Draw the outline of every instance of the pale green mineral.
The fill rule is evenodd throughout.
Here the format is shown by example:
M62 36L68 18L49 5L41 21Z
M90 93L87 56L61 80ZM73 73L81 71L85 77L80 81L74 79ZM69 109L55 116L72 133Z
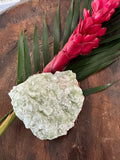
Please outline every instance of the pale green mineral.
M78 115L81 110L83 104L84 98L82 91L78 85L78 83L76 79L76 75L71 71L66 71L62 72L56 72L54 75L50 73L47 73L37 74L30 77L23 83L13 87L14 88L10 91L9 96L11 97L13 108L15 112L19 119L21 119L24 123L26 128L27 128L31 129L32 133L36 136L41 139L53 139L63 135L66 135L68 130L74 126L74 123Z

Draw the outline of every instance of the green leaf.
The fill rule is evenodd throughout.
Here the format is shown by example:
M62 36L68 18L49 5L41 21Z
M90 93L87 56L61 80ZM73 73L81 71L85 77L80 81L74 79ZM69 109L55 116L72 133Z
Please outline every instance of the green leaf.
M48 36L48 34L46 22L44 17L43 24L42 37L42 47L44 62L44 67L49 63L50 59L49 47Z
M36 73L41 70L40 65L40 52L39 45L39 41L37 33L37 26L35 26L34 31L33 44L33 54L34 68L34 72Z
M109 21L105 22L107 24L115 24L113 23L117 21L115 20L119 20L120 11L120 7L116 8L116 9L115 13L114 13Z
M105 36L108 35L113 34L114 36L115 31L119 30L120 26L120 21L118 22L113 26L110 27L112 28L108 28L106 33Z
M86 78L92 74L99 71L115 61L116 57L120 55L120 51L118 50L120 47L120 41L116 46L108 48L107 51L103 52L102 51L97 54L94 54L93 56L92 54L87 57L84 58L78 61L75 61L69 64L69 66L65 69L68 70L73 70L73 72L75 72L77 76L77 80L80 81ZM97 49L96 48L96 53L97 53Z
M84 8L88 9L89 0L84 0L83 10Z
M116 12L112 15L111 19L103 24L103 26L107 28L107 33L106 31L105 37L107 35L111 35L109 36L116 34L116 33L120 33L120 21L119 17L120 13L120 8L119 6L116 10ZM119 12L119 14L117 14L117 12L118 10ZM118 32L113 32L116 31ZM119 10L118 9L119 7Z
M89 0L84 0L83 2L83 6L81 12L81 17L83 20L83 14L84 8L88 9Z
M88 65L94 65L96 61L97 64L98 62L97 63L98 59L105 62L106 59L104 58L110 58L108 57L113 58L114 58L120 53L116 53L120 51L116 51L120 48L120 40L119 43L111 45L111 43L109 47L107 45L107 49L105 45L105 47L101 47L94 50L87 56L80 56L76 58L76 62L75 60L72 61L74 62L69 65L69 69L70 67L76 69L84 66L86 67ZM116 52L114 55L113 52Z
M120 34L115 34L117 35L110 36L110 37L105 39L100 42L100 44L104 44L105 42L105 44L109 42L113 43L111 42L117 39L120 39Z
M7 116L7 117L0 126L0 136L4 133L13 121L15 120L16 116L14 112L12 112L12 113Z
M71 34L71 28L73 13L73 6L74 0L72 0L71 3L68 15L66 21L64 32L63 37L63 47L65 45L69 38Z
M24 51L23 36L23 31L21 31L21 33L19 37L18 48L18 60L17 75L17 84L19 84L23 82L24 78Z
M59 4L56 12L56 16L55 19L53 32L54 42L54 55L55 55L59 52L60 48L60 25L59 12Z
M91 4L93 0L89 0L88 5L88 9L91 10L92 10Z
M26 79L30 76L32 75L32 71L31 62L29 50L28 43L28 41L27 34L24 38L24 59L25 73L25 77Z
M120 80L115 80L117 81L112 81L114 82L110 83L96 87L87 89L85 90L83 90L83 95L86 96L99 92L104 90L111 86L119 81L120 81Z
M91 52L91 55L98 54L104 52L109 52L110 49L110 53L112 50L114 52L120 48L119 44L120 46L119 42L120 44L120 39L119 39L117 40L116 40L111 43L111 40L110 42L103 45L100 45L100 47L96 49Z
M114 58L113 60L108 60L108 61L101 64L102 63L95 64L92 66L89 67L91 68L87 67L81 71L77 70L76 69L77 79L79 81L83 80L88 77L94 73L95 73L106 67L114 62L115 62ZM87 68L87 72L86 70Z
M78 0L75 7L72 21L71 30L71 34L73 32L76 27L77 27L80 15L80 0Z
M10 114L13 112L13 108L12 110L8 112L5 116L0 119L0 123L2 123L8 116Z

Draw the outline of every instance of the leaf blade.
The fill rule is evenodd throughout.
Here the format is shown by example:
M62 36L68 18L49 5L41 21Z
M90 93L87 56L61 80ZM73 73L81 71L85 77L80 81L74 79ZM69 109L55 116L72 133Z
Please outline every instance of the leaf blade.
M56 15L54 23L53 35L54 41L54 55L55 55L59 52L60 48L60 25L59 12L59 4L56 12Z
M22 30L19 37L18 48L18 60L17 75L17 84L19 84L23 82L24 78L24 51L23 36L23 32Z
M116 83L120 81L120 80L115 80L117 81L114 81L110 83L106 84L96 87L83 90L83 94L84 96L88 96L95 93L102 91L108 88Z
M88 5L88 9L91 10L93 8L91 6L92 0L89 0Z
M84 11L84 8L88 9L88 4L89 4L88 0L84 0L83 5L81 12L81 18L83 19L84 12L83 14Z
M15 119L16 117L15 112L12 112L12 113L7 116L7 117L0 126L0 136L5 132L10 125Z
M36 24L34 30L33 43L33 55L34 69L35 74L36 73L41 70L40 65L40 52L39 45L39 41L37 33L37 28Z
M80 0L78 0L75 7L72 21L71 30L71 34L77 26L80 15Z
M26 80L28 77L32 75L32 69L30 56L28 44L28 41L27 34L24 38L24 60L25 72L25 76Z
M100 44L105 44L109 42L116 41L114 40L120 39L120 34L116 34L112 36L101 41Z
M76 61L72 64L71 64L65 69L67 70L71 70L76 73L77 77L78 82L79 81L83 80L92 74L99 71L115 61L116 57L120 55L120 51L118 50L120 47L120 43L118 43L115 47L114 45L114 49L113 51L113 47L110 47L108 51L102 52L102 50L99 54L91 55L90 55L84 59L81 60L76 62ZM116 53L113 52L117 51L116 52ZM97 53L97 48L96 51ZM98 60L99 58L99 62Z
M64 32L63 37L63 47L65 45L69 38L71 34L71 28L73 13L73 6L74 0L72 0L71 3L68 15L66 21Z
M0 123L2 123L8 116L10 114L13 112L13 109L11 110L0 119Z
M42 37L42 47L43 55L44 63L44 67L49 63L50 59L49 47L48 36L48 32L46 23L45 18L44 16L43 24Z

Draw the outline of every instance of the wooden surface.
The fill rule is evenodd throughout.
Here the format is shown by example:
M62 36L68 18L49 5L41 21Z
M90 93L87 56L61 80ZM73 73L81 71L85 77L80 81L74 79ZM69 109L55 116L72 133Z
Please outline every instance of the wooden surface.
M86 97L84 104L83 109L79 115L74 128L69 131L67 136L64 136L51 141L42 141L33 136L30 130L26 129L23 124L19 119L16 119L6 132L0 139L0 160L120 160L120 83L118 83L103 92L99 93ZM43 16L47 11L47 21L49 33L49 38L51 49L52 47L52 36L53 22L55 13L57 6L57 0L35 0L37 1L27 2L16 7L6 12L0 16L0 118L7 112L12 108L8 94L12 86L16 84L17 60L17 49L18 37L22 27L24 32L28 34L29 41L31 47L34 27L35 23L38 27L39 37L41 40L41 32L42 26ZM120 74L119 70L120 66L120 60L117 60L114 64L98 73L91 76L87 79L82 82L81 86L83 89L96 86L107 83L120 78ZM61 11L62 25L65 20L66 14L70 1L68 0L61 0Z

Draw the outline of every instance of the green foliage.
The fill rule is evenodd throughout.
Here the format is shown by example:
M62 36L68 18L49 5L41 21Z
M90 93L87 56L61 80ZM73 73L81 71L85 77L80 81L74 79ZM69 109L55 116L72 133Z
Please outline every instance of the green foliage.
M120 34L116 34L112 36L110 36L110 37L105 39L100 42L100 44L105 44L111 42L112 44L112 41L119 40L120 38Z
M95 93L102 91L108 88L114 84L120 81L120 80L116 80L118 81L114 81L114 82L103 85L97 87L91 88L84 90L83 89L83 94L84 96L88 96Z
M42 48L44 63L44 67L49 63L50 59L49 47L48 36L48 34L46 22L44 17L43 24L42 37Z
M60 48L60 25L59 12L59 4L56 12L56 16L55 19L53 32L54 42L54 55L55 55L59 52Z
M18 48L18 61L17 76L17 84L19 84L23 82L24 78L24 51L23 36L23 31L21 31L21 33L19 37Z
M112 48L111 46L108 50L108 51L103 52L99 52L99 54L96 54L85 57L86 58L81 59L81 56L78 58L82 60L78 60L74 61L73 62L69 64L69 66L65 69L67 70L71 70L76 73L77 77L78 82L79 81L83 80L92 74L99 71L115 61L117 56L119 56L120 55L120 51L119 50L114 53L113 49ZM120 47L120 43L116 45L116 49ZM97 53L97 48L96 51Z
M2 123L8 116L9 115L13 112L13 109L6 114L5 115L5 116L0 119L0 123Z
M39 41L37 33L37 27L36 25L34 31L33 44L33 53L34 67L34 71L36 74L39 70L40 72L40 52L39 45Z
M28 43L28 41L27 34L24 38L24 60L25 74L25 79L26 79L30 76L32 75L32 71L31 62L29 50Z
M9 114L0 126L0 136L4 133L13 121L15 120L16 116L14 112L10 113L12 114Z
M68 15L66 21L64 32L63 37L63 47L65 45L69 38L71 34L71 28L73 13L73 6L74 0L72 0L71 3Z
M91 4L93 0L89 0L88 5L88 9L91 10Z
M83 20L83 14L84 8L89 9L88 6L89 6L88 3L89 5L89 0L84 0L83 6L81 10L81 16Z
M78 0L75 7L74 11L73 16L71 27L71 34L77 26L79 20L80 14L80 0Z

